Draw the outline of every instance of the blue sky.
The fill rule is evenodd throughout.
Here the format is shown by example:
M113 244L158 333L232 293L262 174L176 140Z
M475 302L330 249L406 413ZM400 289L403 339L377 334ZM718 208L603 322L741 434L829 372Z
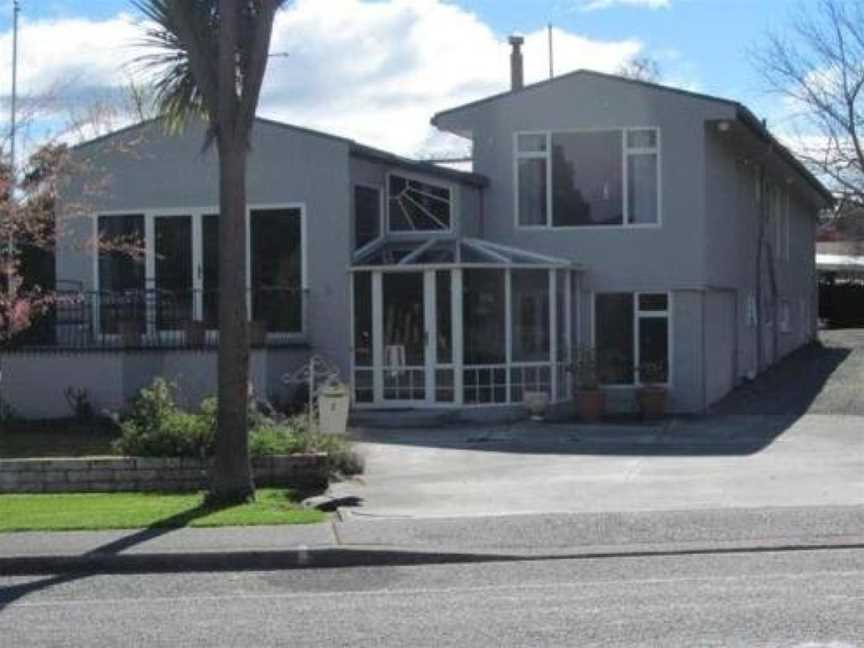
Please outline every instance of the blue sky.
M540 35L547 21L556 26L558 72L581 65L611 71L627 57L644 53L658 59L666 82L694 90L741 100L779 129L783 122L782 104L766 92L748 54L770 28L783 27L797 3L790 0L451 0L298 0L290 2L277 30L275 47L293 52L294 58L272 63L261 112L277 118L335 131L369 142L384 136L375 129L383 109L405 124L405 136L383 142L400 152L413 153L431 146L435 136L427 131L430 112L501 89L506 80L506 34L516 31L530 35L526 52L529 81L537 79L546 63ZM65 79L80 79L78 86L94 90L122 83L123 73L112 77L111 64L119 71L118 61L131 58L115 41L134 32L128 21L118 22L118 15L136 13L125 0L22 0L24 23L33 29L24 63L24 92L38 93L59 65ZM10 0L0 0L0 49L8 46ZM377 61L377 69L357 69L360 61ZM59 61L50 68L44 59L54 50ZM449 78L454 70L465 75L460 81ZM371 82L380 90L375 97L368 89ZM459 63L467 57L473 62L465 68ZM0 83L8 86L8 78L0 74ZM361 107L362 116L348 111ZM362 44L363 50L347 51Z

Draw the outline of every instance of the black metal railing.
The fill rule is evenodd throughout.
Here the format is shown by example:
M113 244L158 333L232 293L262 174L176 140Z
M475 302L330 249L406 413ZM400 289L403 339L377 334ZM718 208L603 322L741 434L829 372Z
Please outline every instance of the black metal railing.
M57 291L51 305L32 325L6 342L4 350L67 349L99 349L192 348L214 346L218 343L218 319L219 295L217 291L185 291L154 289L135 289L119 291L99 291L65 290ZM251 346L276 345L298 339L305 330L304 292L296 287L255 287L247 295L251 316L249 328Z

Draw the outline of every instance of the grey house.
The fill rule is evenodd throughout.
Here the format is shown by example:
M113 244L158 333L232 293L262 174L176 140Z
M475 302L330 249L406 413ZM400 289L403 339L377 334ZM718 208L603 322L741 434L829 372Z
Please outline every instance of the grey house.
M256 123L248 176L248 263L244 269L253 328L252 376L257 391L279 401L290 396L281 378L314 353L333 361L351 385L355 409L447 408L483 415L521 404L525 389L546 391L555 403L567 404L573 389L567 367L576 348L589 345L614 360L607 387L613 408L631 409L640 367L649 362L663 366L674 412L701 412L747 377L751 377L814 337L817 316L814 240L817 213L831 202L830 193L737 102L584 70L523 88L517 46L512 91L439 113L431 121L438 128L472 140L473 172L467 173L398 157L342 138L261 119ZM56 257L57 278L74 298L58 306L49 341L4 354L4 369L15 378L5 396L25 414L54 416L66 385L88 388L97 406L117 407L157 374L176 379L190 401L215 391L216 283L217 166L213 153L202 153L203 128L193 124L179 136L166 136L157 123L147 122L77 147L75 157L87 163L65 189L59 215L64 236ZM82 244L97 237L140 237L147 246L143 260L105 251L97 255ZM101 190L82 200L92 185Z

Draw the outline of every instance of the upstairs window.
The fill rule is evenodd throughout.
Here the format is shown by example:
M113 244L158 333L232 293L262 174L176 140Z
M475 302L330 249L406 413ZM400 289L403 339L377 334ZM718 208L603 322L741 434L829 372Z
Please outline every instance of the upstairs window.
M389 221L388 228L390 232L443 232L450 231L452 222L452 191L448 187L395 174L390 174L388 182L388 209Z
M381 237L381 192L378 188L358 185L354 189L354 250L360 249Z
M656 129L638 129L587 131L566 131L546 133L518 133L516 139L516 206L518 226L565 227L597 226L650 225L659 223L659 135Z

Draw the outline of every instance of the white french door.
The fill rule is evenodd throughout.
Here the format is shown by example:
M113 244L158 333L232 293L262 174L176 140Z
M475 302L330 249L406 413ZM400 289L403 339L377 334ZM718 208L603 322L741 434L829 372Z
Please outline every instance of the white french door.
M371 277L355 274L355 349L355 385L366 384L357 391L366 394L362 402L379 406L413 407L455 404L458 396L455 339L458 335L453 323L458 321L456 310L461 304L453 285L455 270L390 271L371 272ZM366 287L358 290L359 283Z

